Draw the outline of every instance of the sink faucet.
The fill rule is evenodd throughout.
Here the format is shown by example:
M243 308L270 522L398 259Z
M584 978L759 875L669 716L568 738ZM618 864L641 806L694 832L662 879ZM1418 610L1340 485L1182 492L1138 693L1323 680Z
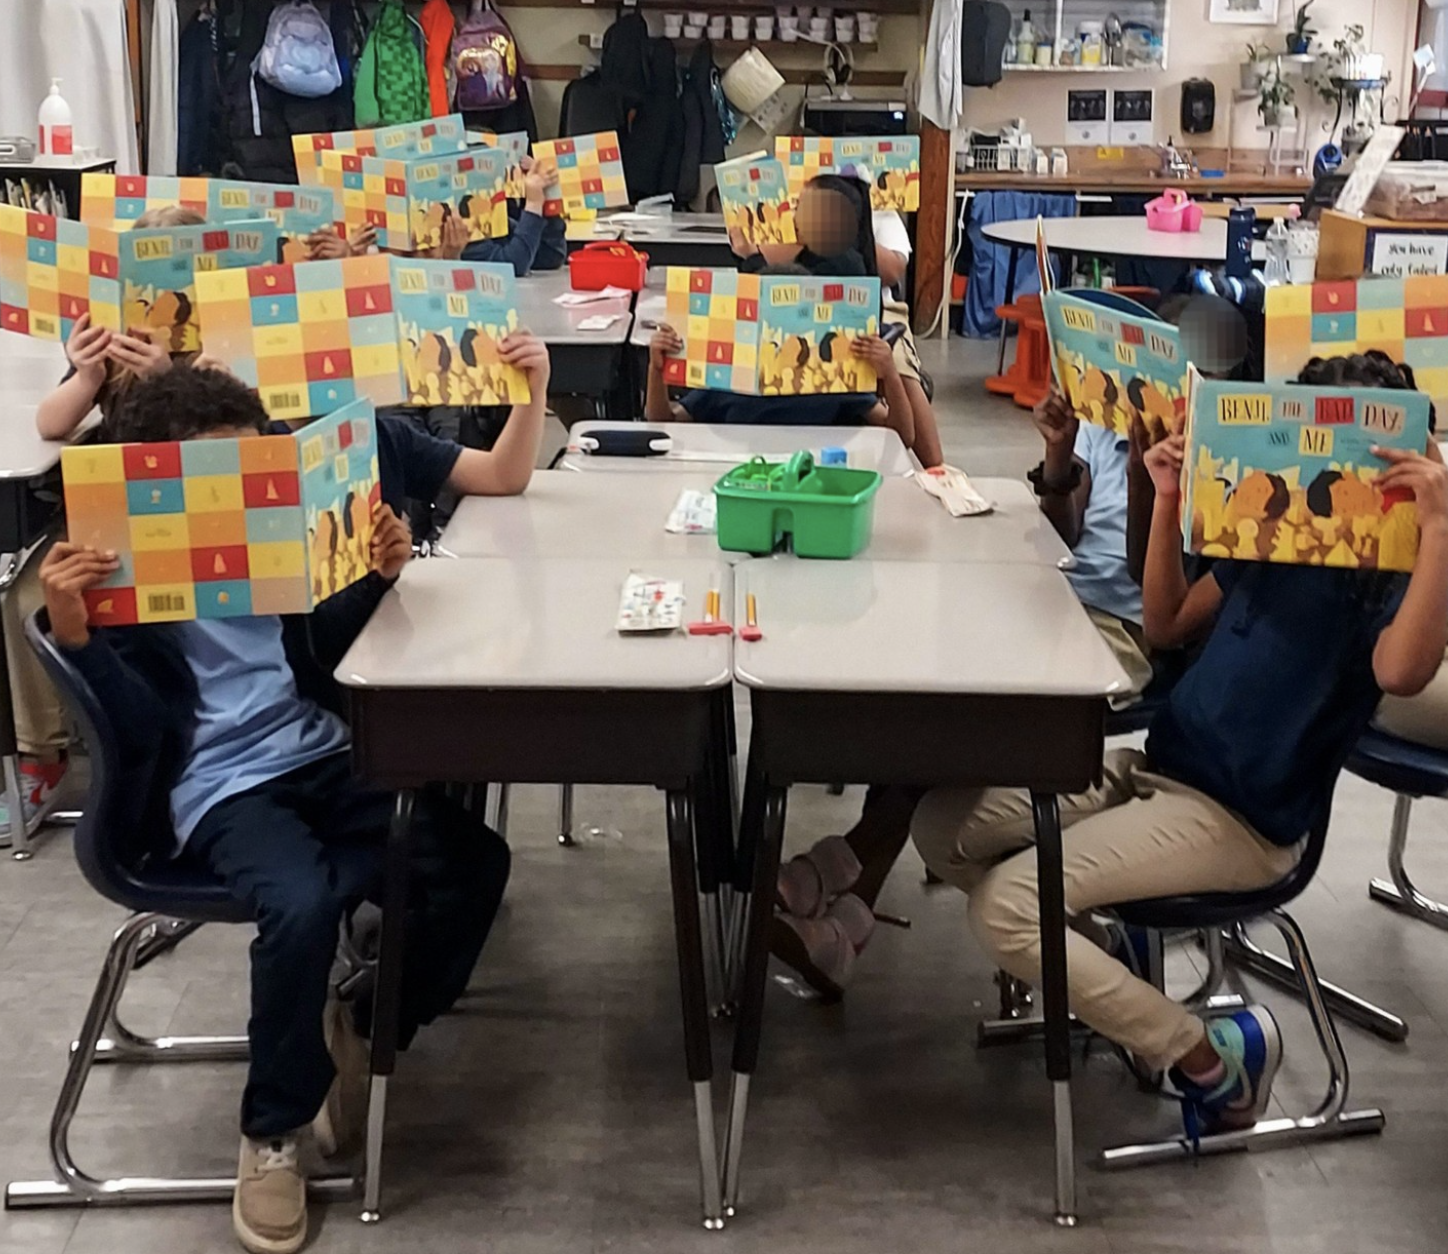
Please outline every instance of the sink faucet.
M1166 178L1183 179L1193 177L1197 171L1191 150L1186 148L1178 148L1170 137L1168 142L1160 147L1161 163L1161 175Z

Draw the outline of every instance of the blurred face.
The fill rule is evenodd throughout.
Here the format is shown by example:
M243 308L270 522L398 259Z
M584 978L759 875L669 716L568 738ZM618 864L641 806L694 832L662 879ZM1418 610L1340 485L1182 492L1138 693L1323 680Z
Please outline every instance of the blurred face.
M1179 330L1185 356L1207 377L1228 375L1247 355L1248 348L1246 324L1239 311L1223 299L1210 296L1192 297L1182 310L1179 320Z
M796 229L801 243L812 252L820 256L831 256L845 251L853 245L858 230L854 207L847 197L837 192L808 185L802 191L796 217Z

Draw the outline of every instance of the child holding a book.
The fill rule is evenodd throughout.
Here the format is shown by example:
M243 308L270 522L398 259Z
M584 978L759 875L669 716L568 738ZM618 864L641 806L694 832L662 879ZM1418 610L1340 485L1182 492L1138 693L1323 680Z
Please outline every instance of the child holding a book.
M256 913L258 936L251 949L250 1065L241 1107L241 1147L232 1220L243 1247L258 1254L292 1254L307 1237L306 1182L299 1156L311 1135L326 1156L346 1150L360 1131L365 1102L370 1005L343 1005L330 995L330 973L344 916L364 899L377 899L392 798L353 779L333 670L411 556L411 536L389 507L378 506L369 574L323 601L309 617L254 617L96 629L88 625L84 593L117 569L116 555L61 542L47 555L41 573L53 637L96 691L116 734L139 832L170 828L171 836L152 856L199 860ZM448 1009L465 988L500 903L508 876L510 853L500 837L439 793L419 796L413 835L415 901L410 906L401 1041ZM243 437L268 431L268 419L255 392L224 372L179 366L131 386L118 415L118 437L139 442Z
M1193 583L1183 571L1179 490L1185 441L1178 431L1145 453L1155 492L1142 591L1143 627L1152 647L1174 648L1205 636L1203 646L1152 724L1145 747L1108 752L1101 786L1061 801L1067 911L1076 917L1125 901L1192 893L1249 891L1275 883L1295 866L1309 831L1325 820L1337 774L1383 693L1415 694L1432 680L1448 643L1448 475L1431 439L1425 454L1377 449L1386 466L1376 486L1413 495L1422 534L1412 575L1221 560ZM1275 1020L1262 1005L1203 1019L1161 993L1113 953L1073 930L1067 936L1070 1001L1084 1022L1155 1068L1169 1069L1204 1132L1251 1126L1265 1111L1283 1048ZM930 791L914 812L911 833L927 867L968 894L971 927L994 961L1018 979L1040 980L1039 907L1030 798L1014 789L949 789ZM1403 374L1356 358L1308 365L1301 382L1408 387Z

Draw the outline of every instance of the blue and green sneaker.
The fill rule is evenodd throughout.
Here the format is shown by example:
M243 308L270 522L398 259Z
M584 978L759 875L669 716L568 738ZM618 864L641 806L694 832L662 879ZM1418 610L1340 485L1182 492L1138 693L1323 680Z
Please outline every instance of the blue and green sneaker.
M1205 1022L1209 1041L1224 1063L1226 1076L1210 1090L1188 1079L1177 1067L1171 1070L1171 1078L1181 1095L1187 1135L1195 1147L1201 1136L1250 1127L1263 1117L1269 1103L1271 1085L1282 1059L1282 1043L1276 1020L1266 1006L1254 1005L1224 1016L1210 1018Z

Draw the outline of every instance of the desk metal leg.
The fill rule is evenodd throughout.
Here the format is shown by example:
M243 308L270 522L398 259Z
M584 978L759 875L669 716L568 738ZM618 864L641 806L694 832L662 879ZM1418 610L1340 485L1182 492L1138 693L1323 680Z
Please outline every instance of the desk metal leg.
M1056 794L1032 792L1036 844L1042 956L1042 993L1047 1073L1053 1087L1055 1138L1055 1220L1061 1226L1075 1226L1077 1220L1074 1147L1070 1085L1070 1023L1067 978L1066 923L1060 817Z
M746 787L745 822L749 821L751 791L760 797L760 822L758 827L741 829L741 846L757 840L752 860L754 879L748 908L738 1024L734 1048L728 1124L725 1141L724 1214L733 1215L739 1203L742 1148L750 1082L757 1065L769 959L769 937L786 812L787 791L756 779L752 770Z
M723 1227L723 1218L712 1093L713 1073L705 970L700 930L700 917L694 854L694 823L687 791L670 791L667 796L667 820L671 879L682 1002L687 1073L693 1085L700 1166L701 1202L704 1227L712 1231Z
M371 1224L381 1219L381 1172L388 1080L396 1068L408 896L410 832L414 803L414 791L403 789L397 793L385 851L383 909L374 1000L371 1049L371 1079L367 1125L362 1221Z
M1012 244L1010 251L1007 272L1004 304L1008 305L1014 300L1018 264L1022 249ZM1007 323L1002 319L999 335L997 368L995 374L999 375L1004 372L1007 335Z

